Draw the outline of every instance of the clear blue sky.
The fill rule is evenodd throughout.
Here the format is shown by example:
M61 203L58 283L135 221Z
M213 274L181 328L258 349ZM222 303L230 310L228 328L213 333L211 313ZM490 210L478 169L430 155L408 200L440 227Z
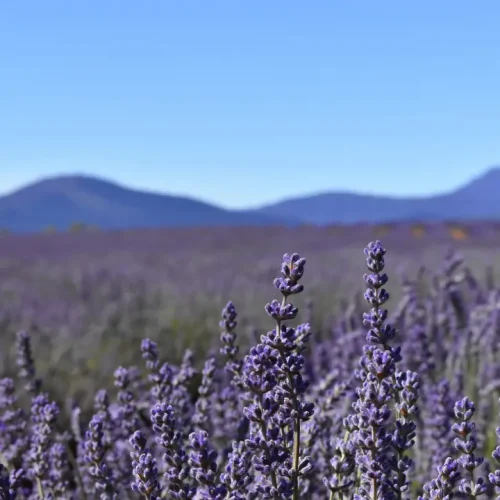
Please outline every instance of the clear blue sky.
M290 196L329 190L352 190L400 195L429 193L452 189L500 161L500 0L379 0L73 0L3 0L0 4L0 190L1 194L41 177L74 172L100 175L130 186L191 195L229 207L252 206Z

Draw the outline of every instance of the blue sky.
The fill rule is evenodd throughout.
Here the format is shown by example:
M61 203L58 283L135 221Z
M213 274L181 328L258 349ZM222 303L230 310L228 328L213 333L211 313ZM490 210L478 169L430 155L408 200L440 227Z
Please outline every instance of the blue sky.
M331 0L300 1L296 0L80 0L4 0L0 5L0 193L4 193L41 177L74 172L103 176L134 187L191 195L229 207L246 207L301 194L332 190L348 190L399 195L432 193L452 189L500 161L500 1L426 0L415 1Z

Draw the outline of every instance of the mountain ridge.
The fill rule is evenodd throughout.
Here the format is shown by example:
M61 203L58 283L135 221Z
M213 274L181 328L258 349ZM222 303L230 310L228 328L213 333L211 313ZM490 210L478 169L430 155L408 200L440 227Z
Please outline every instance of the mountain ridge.
M274 225L289 223L280 217L266 215L250 211L232 211L189 197L146 192L126 187L114 182L95 177L79 175L48 178L32 183L6 195L0 197L0 227L17 232L26 232L39 231L49 227L60 230L66 229L73 224L80 223L105 229L117 229L227 225Z
M453 191L429 196L394 197L343 191L334 191L291 198L252 209L238 210L227 209L192 197L135 189L107 179L79 174L48 177L31 183L0 197L0 227L16 232L35 232L51 226L59 230L66 229L73 224L80 223L106 229L120 229L170 227L270 225L380 223L402 221L412 221L435 222L449 220L500 220L500 167L493 167Z
M454 219L463 220L485 219L500 220L500 199L497 194L500 190L500 167L492 167L456 189L434 195L401 197L340 191L292 198L276 203L266 205L258 209L262 213L278 216L298 217L301 213L301 221L314 224L342 223L349 224L362 222L375 223L422 220L428 222L435 222ZM334 209L339 213L332 215L329 211Z

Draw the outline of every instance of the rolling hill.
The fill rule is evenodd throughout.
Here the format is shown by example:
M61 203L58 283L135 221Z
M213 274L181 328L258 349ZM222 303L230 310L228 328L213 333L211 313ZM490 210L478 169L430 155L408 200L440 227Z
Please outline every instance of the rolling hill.
M105 229L121 229L167 227L295 225L301 223L322 225L329 224L373 223L407 221L436 222L450 220L500 220L500 168L493 168L464 186L452 192L428 197L400 198L342 192L333 192L291 199L251 210L229 210L188 197L134 190L106 180L80 175L55 177L36 182L0 198L0 227L16 232L29 232L40 231L50 226L63 231L76 222Z
M59 230L66 229L76 222L104 229L210 226L273 225L289 222L278 216L268 215L254 211L232 211L186 197L144 192L126 188L112 182L85 176L63 176L40 181L0 198L0 227L17 232L27 232L40 231L50 226Z
M434 196L401 198L340 192L326 193L286 200L259 208L259 213L271 216L297 219L310 224L347 224L363 222L376 223L394 221L416 221L435 222L449 220L500 220L500 168L494 168L455 191Z

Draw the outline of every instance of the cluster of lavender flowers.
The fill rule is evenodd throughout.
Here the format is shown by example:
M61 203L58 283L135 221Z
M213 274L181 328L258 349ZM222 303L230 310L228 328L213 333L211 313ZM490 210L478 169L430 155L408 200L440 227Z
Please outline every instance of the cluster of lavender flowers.
M25 331L17 334L19 380L0 379L0 499L40 500L51 499L241 500L248 499L407 500L445 500L453 498L500 498L500 444L495 448L490 422L495 414L493 401L499 386L497 333L500 329L499 293L492 287L484 292L470 273L455 274L463 262L456 254L449 253L444 271L424 298L418 293L419 283L404 279L404 299L389 321L385 249L378 240L365 248L367 266L365 299L370 308L360 320L346 315L332 330L330 337L316 338L309 322L291 326L300 311L290 300L304 290L305 259L296 254L284 255L280 275L273 283L280 296L264 306L273 326L245 355L241 351L237 334L237 311L230 301L222 311L219 353L211 353L199 374L191 351L187 351L179 367L162 360L158 344L146 338L141 343L146 378L132 367L118 367L115 372L116 396L102 390L95 395L94 414L88 422L83 421L81 408L75 403L71 407L70 429L62 426L60 406L53 401L36 372L30 337ZM467 308L461 283L476 295L474 309ZM193 382L200 380L193 396ZM477 408L470 396L479 398ZM309 303L308 316L314 314Z

